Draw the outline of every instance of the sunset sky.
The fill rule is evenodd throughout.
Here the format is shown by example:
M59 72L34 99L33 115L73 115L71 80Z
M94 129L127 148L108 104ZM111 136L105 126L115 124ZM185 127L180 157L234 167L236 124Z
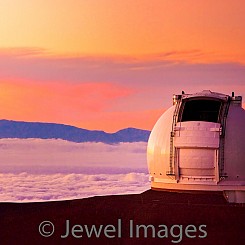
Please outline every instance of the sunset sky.
M52 0L48 1L38 0L1 0L0 8L0 119L62 123L89 129L97 129L112 132L128 127L151 129L158 118L171 104L172 94L179 93L183 90L188 93L195 92L205 89L229 94L233 91L245 99L245 0L134 0Z

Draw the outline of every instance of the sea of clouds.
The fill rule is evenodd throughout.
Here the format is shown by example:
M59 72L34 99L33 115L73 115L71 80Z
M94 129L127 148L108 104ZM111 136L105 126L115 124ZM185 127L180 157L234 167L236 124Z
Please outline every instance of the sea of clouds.
M48 139L49 140L37 139L0 139L0 202L25 202L58 200L84 198L89 196L118 194L139 193L150 188L146 159L146 149L147 143L143 142L131 143L108 144L100 143L75 143L62 140Z

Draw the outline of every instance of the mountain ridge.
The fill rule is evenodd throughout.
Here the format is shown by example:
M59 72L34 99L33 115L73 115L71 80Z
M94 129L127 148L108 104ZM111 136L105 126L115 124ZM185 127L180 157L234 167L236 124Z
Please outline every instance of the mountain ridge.
M25 139L29 138L52 139L60 139L67 140L73 142L79 143L84 142L100 142L112 144L112 143L127 142L141 142L139 141L147 142L151 131L134 128L128 128L122 129L114 133L107 133L103 131L97 130L91 130L80 128L74 126L62 124L55 123L35 122L16 121L12 120L2 119L0 121L0 138L16 138Z

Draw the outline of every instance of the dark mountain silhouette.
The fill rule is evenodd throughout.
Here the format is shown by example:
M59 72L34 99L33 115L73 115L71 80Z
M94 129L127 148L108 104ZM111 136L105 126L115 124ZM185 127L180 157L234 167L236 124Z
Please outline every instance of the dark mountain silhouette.
M72 126L60 124L52 123L28 122L5 120L0 120L0 138L19 138L24 139L28 138L55 139L61 139L74 142L100 142L112 144L112 143L127 142L139 142L141 141L146 142L149 137L150 131L133 128L126 128L114 133L107 133L103 131L93 130L88 130Z

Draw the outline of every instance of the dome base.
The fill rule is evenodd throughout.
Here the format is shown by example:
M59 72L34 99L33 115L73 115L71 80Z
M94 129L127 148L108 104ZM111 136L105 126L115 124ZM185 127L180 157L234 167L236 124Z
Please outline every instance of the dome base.
M224 195L227 201L231 203L245 203L245 191L236 191L226 190L225 192L224 190Z
M229 203L245 203L245 186L229 185L216 185L194 184L190 184L170 183L161 183L151 182L151 188L152 190L163 191L169 190L170 191L177 191L175 192L181 191L185 191L183 192L190 191L219 191L223 191L224 195L226 199Z

